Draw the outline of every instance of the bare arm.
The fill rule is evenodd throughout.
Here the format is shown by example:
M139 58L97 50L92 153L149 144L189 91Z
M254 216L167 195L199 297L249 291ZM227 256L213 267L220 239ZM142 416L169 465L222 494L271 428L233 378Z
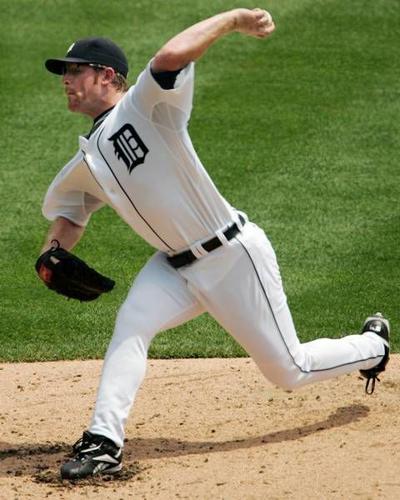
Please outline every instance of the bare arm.
M204 54L211 45L223 36L236 31L251 36L259 38L265 38L274 32L275 26L270 15L267 11L260 9L249 9L239 8L219 14L195 24L174 37L165 44L157 53L152 63L152 71L157 72L172 71L180 69L184 67L189 63L198 59Z
M58 240L61 246L62 247L67 250L71 250L78 242L82 236L85 230L85 227L80 226L67 219L62 217L58 217L52 224L47 235L46 240L42 248L41 253L45 252L52 246L51 241L54 240Z

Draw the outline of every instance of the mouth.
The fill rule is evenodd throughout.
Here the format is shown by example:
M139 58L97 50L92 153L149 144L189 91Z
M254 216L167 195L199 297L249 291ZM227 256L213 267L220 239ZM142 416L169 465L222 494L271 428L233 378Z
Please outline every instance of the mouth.
M67 103L67 105L70 110L74 110L77 105L78 105L79 101L79 100L76 93L70 90L66 90L65 92Z

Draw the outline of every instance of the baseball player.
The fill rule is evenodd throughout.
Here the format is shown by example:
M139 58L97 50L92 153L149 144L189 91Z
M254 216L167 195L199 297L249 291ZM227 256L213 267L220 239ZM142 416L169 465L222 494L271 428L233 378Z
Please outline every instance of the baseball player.
M272 18L266 10L238 8L201 21L173 37L156 53L131 88L127 89L128 62L122 50L110 40L102 38L84 38L70 46L64 58L46 60L46 69L61 76L70 111L86 114L94 120L89 135L79 137L79 150L54 179L44 199L43 213L52 223L42 251L46 252L55 240L66 250L72 249L80 239L92 213L106 204L112 207L131 228L157 250L137 276L117 316L114 334L106 355L93 416L90 426L73 448L75 456L61 467L61 477L69 479L80 479L100 473L114 473L121 469L125 424L136 394L145 374L147 353L151 341L157 333L184 323L206 311L236 339L253 359L267 379L285 389L291 389L358 370L373 384L378 374L384 370L389 357L389 322L379 314L367 318L359 334L337 339L319 339L303 344L299 342L286 299L275 254L266 234L243 213L232 207L219 192L196 154L187 130L192 108L195 63L213 43L229 33L236 32L262 39L268 38L276 29Z

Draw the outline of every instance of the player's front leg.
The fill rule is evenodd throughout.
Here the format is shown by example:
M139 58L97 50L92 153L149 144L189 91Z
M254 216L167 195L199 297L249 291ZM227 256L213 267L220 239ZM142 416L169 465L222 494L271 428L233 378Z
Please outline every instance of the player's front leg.
M145 266L137 277L117 317L114 334L106 354L92 422L89 429L75 447L75 458L61 467L62 478L77 479L103 472L116 472L122 467L121 456L124 439L125 424L135 397L145 375L148 348L155 335L159 332L180 325L204 312L203 308L188 290L185 281L167 262L164 254L156 253Z
M146 265L139 274L118 314L114 334L106 355L96 406L90 431L105 435L121 446L124 438L123 428L136 393L145 375L148 348L155 335L159 332L179 325L201 314L204 310L187 288L186 283L179 274L167 262L163 253L157 253Z

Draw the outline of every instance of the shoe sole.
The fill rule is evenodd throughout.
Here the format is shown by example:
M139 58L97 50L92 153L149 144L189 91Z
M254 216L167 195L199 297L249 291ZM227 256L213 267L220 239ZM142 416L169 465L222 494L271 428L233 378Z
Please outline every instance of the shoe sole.
M108 469L100 470L97 471L90 474L82 475L77 474L76 476L70 475L72 476L66 476L61 473L61 479L66 480L82 480L102 475L112 475L122 470L123 466L123 464L119 464L114 467Z

